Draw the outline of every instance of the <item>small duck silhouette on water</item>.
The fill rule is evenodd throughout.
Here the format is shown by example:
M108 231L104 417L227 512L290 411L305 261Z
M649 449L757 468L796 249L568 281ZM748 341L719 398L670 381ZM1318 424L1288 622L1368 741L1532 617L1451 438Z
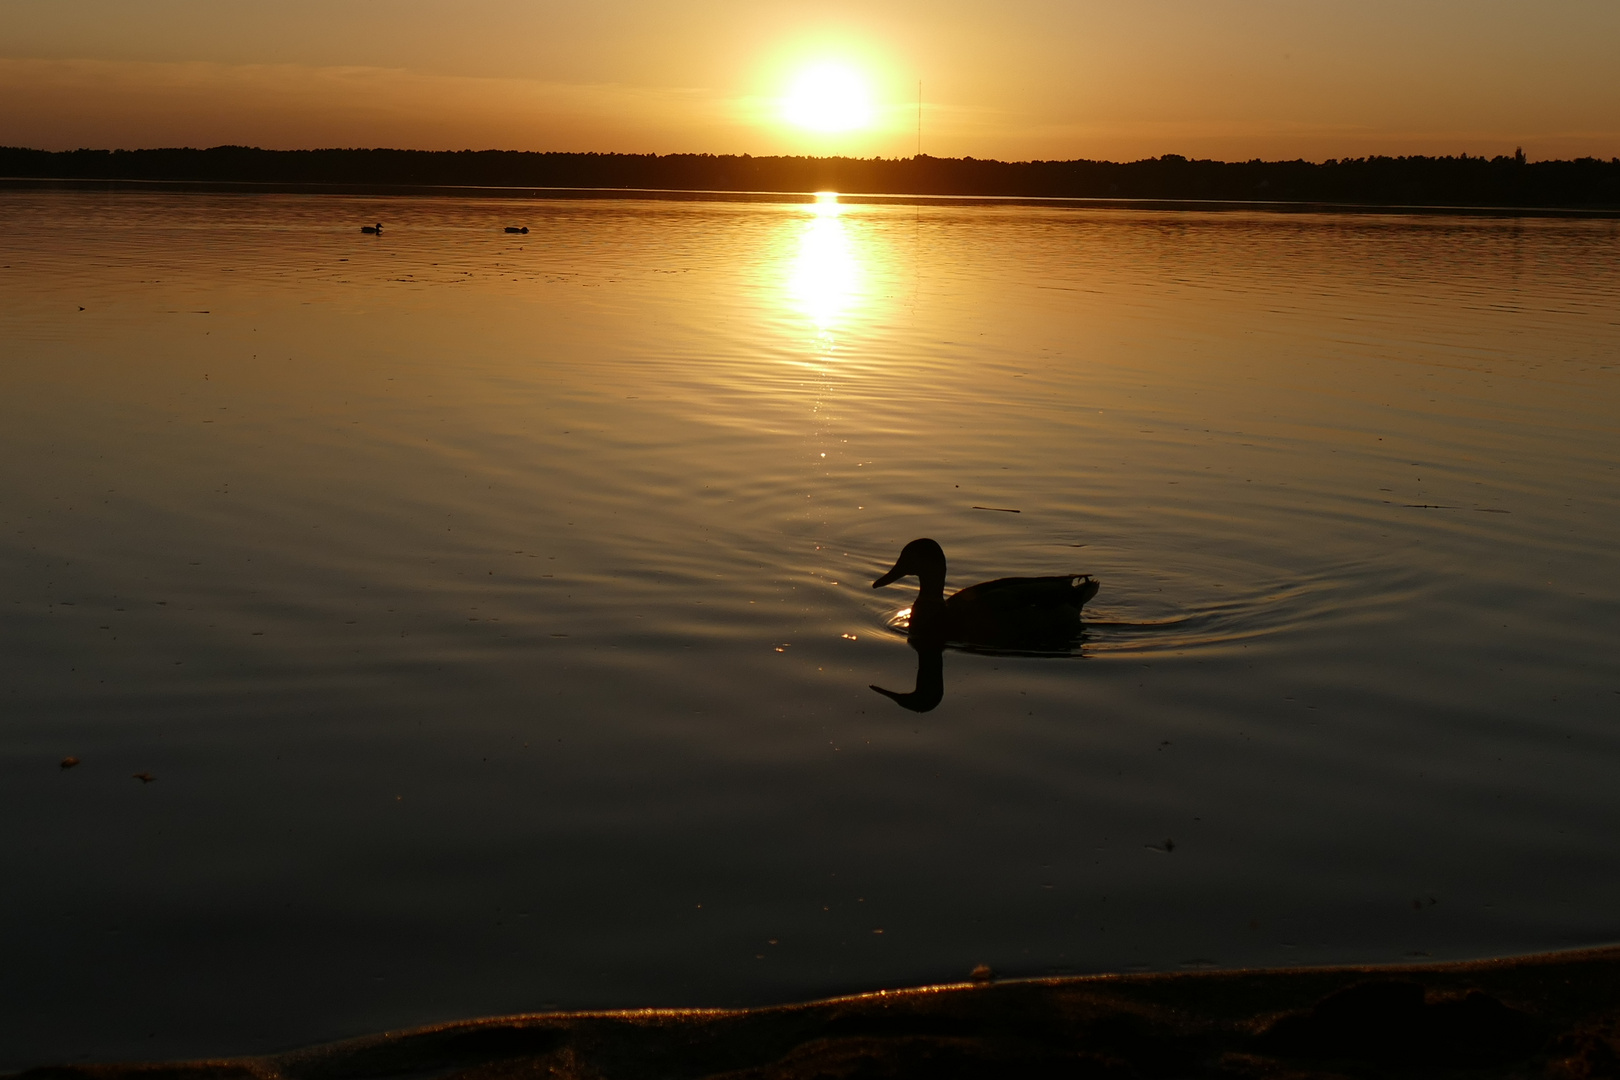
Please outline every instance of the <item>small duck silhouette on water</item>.
M381 223L370 226L362 226L361 230L363 234L369 234L380 235L383 230Z
M517 227L508 226L504 228L504 232L508 234L519 234L526 235L530 232L527 226Z
M943 650L947 645L977 651L1069 656L1082 631L1081 609L1098 592L1101 585L1088 574L998 579L973 585L946 597L944 591L947 563L942 547L932 539L922 537L907 544L892 568L873 582L874 589L883 587L904 576L919 578L919 593L909 613L908 642L919 655L917 689L906 695L873 685L871 689L914 711L925 712L937 706L943 698Z
M1017 651L1065 651L1079 630L1082 606L1099 592L1099 583L1088 574L1003 578L972 585L947 597L943 594L947 565L942 547L933 539L921 538L907 544L892 568L873 582L874 590L905 576L917 576L920 590L910 614L910 636L938 637L944 643Z

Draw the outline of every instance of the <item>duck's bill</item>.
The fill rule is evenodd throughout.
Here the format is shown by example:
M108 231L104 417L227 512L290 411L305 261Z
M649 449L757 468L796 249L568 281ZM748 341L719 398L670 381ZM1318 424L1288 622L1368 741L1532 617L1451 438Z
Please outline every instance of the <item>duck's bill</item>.
M897 565L881 576L872 583L872 588L876 589L888 585L903 575L903 570Z

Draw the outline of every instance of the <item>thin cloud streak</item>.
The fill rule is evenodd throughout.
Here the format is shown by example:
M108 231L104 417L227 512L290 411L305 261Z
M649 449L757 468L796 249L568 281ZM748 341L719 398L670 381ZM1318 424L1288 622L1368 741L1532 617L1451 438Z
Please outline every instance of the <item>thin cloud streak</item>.
M702 91L439 75L376 67L79 60L0 60L0 94L13 104L0 113L0 142L51 149L236 143L286 149L316 146L397 146L425 149L497 148L666 152L685 149L692 134L729 141L739 136L738 104Z
M56 149L238 144L284 149L330 146L674 153L831 154L902 157L916 152L916 102L886 101L871 132L825 136L792 131L780 122L780 102L769 95L710 89L455 75L378 66L65 59L0 59L0 144ZM1062 115L1043 114L1023 102L1004 108L927 101L922 149L935 156L1140 159L1169 152L1237 161L1254 157L1322 159L1373 154L1506 153L1523 144L1533 159L1620 153L1620 123L1555 126L1520 115L1496 115L1497 123L1445 126L1446 116L1415 108L1384 123L1363 122L1341 103L1310 119L1203 102L1181 106L1098 94Z

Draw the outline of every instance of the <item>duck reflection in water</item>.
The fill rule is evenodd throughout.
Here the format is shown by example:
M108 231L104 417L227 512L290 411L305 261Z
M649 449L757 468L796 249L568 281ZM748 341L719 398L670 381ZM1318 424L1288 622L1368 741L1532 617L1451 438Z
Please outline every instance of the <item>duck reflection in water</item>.
M1101 587L1090 575L1074 574L1027 578L1004 578L976 584L945 597L946 558L940 544L924 537L908 543L891 569L872 583L875 590L907 575L919 578L919 593L909 613L908 642L919 655L916 687L911 693L899 693L874 685L870 688L912 711L925 712L935 708L943 698L943 650L948 646L974 651L1020 655L1071 655L1082 634L1081 609Z

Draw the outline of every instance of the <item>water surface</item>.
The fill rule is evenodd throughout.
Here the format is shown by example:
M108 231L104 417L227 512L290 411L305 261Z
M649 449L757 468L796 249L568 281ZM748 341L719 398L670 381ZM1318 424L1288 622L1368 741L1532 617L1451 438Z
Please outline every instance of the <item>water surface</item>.
M748 1004L959 978L980 962L1006 975L1480 957L1620 939L1620 560L1620 233L1615 222L799 204L537 202L12 192L0 194L0 742L0 1063L251 1053L453 1017L553 1008ZM945 545L954 588L1001 575L1091 572L1103 581L1075 656L1039 658L946 652L940 707L914 714L868 688L910 688L919 658L889 626L911 591L868 587L909 539L927 534Z

